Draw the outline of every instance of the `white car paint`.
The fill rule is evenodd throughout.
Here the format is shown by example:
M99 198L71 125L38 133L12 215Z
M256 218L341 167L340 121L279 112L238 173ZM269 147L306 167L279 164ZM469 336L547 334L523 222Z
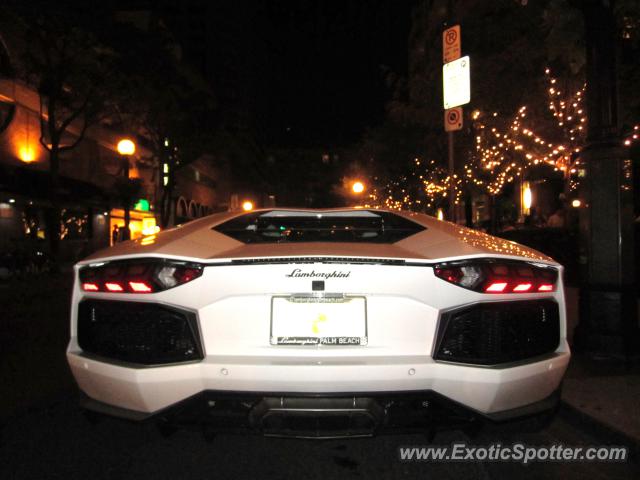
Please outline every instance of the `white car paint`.
M180 227L99 252L76 265L76 281L72 297L71 336L66 357L81 390L91 398L116 407L141 412L157 412L204 390L260 392L317 393L434 391L485 415L518 408L543 400L558 388L570 357L566 336L566 317L561 265L533 249L420 214L400 213L428 229L394 244L309 243L246 245L210 229L242 213L223 213L200 219ZM484 367L436 362L432 357L439 316L444 311L481 302L552 298L560 306L561 342L553 355L505 368ZM180 365L140 368L102 361L83 354L77 343L77 305L84 298L156 302L196 312L205 354L203 361ZM326 292L366 297L368 342L367 346L310 346L274 345L270 343L271 302L273 296L311 294L311 278L288 276L296 269L324 274L347 270L350 276L326 279ZM87 293L80 289L77 274L80 267L114 259L160 257L206 263L203 276L182 286L152 294ZM558 288L553 293L485 294L467 290L438 279L429 265L436 261L489 257L530 261L559 268ZM378 258L411 260L412 266L322 263L322 257ZM279 264L228 265L232 259L257 259L262 258L288 258L291 263ZM317 263L296 263L295 257L318 257Z

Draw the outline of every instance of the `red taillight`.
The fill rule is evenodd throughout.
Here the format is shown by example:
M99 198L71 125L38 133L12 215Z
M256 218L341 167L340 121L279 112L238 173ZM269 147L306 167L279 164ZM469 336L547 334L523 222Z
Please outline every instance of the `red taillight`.
M131 281L127 283L129 284L129 286L133 292L140 293L148 293L153 292L153 288L148 284L144 282L137 282Z
M517 285L513 288L513 292L526 292L532 289L532 284L530 283L522 283Z
M124 291L123 287L119 283L111 282L106 282L105 285L106 289L110 292L122 292Z
M461 270L456 268L444 269L438 269L437 267L435 272L437 276L446 280L452 283L458 283L464 275Z
M179 283L185 283L190 281L200 276L202 271L194 268L183 268L181 269L177 269L174 276Z
M439 278L463 288L483 293L530 293L551 292L555 291L558 275L558 271L553 267L521 261L496 259L478 259L472 260L442 263L434 266L434 274Z
M82 267L79 271L79 282L83 291L134 294L157 293L190 282L201 276L205 267L201 264L176 260L156 259L138 259L108 262Z
M485 288L485 292L495 292L493 293L499 292L503 292L507 286L507 282L495 282L490 284Z

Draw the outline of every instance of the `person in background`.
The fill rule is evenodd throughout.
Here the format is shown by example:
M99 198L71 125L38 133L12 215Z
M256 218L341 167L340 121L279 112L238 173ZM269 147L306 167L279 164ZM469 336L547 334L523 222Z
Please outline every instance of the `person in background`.
M563 228L565 225L565 213L563 208L559 208L549 217L547 222L547 226L553 228Z
M119 238L119 229L118 225L114 225L112 233L112 245L114 245L118 242Z

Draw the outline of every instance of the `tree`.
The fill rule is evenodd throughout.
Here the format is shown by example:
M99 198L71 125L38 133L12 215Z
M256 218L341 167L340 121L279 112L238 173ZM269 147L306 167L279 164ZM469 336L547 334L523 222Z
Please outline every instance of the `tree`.
M11 64L9 52L1 35L0 36L0 78L5 77L13 77L13 69ZM0 101L0 133L4 131L12 121L15 113L15 104L12 102L8 102Z
M221 133L214 95L210 88L200 76L179 60L177 45L169 32L158 23L145 30L126 24L115 25L108 37L108 43L121 54L118 59L118 68L124 75L124 82L119 90L117 119L121 130L138 133L151 155L146 161L156 169L160 184L160 223L163 228L169 226L172 220L172 209L178 173L189 164L220 146Z
M88 129L110 114L111 88L115 53L101 44L93 33L80 27L94 17L87 14L87 10L66 8L56 4L39 2L26 5L17 2L9 13L21 24L23 50L20 57L20 69L18 73L27 83L34 86L40 98L40 143L47 150L49 157L49 198L51 205L47 212L47 234L53 259L57 260L60 236L59 173L61 159L65 153L73 149L83 140Z
M449 183L442 173L446 163L446 139L442 124L442 30L444 25L459 22L462 26L462 52L471 56L472 80L471 104L464 106L464 129L456 134L456 176L452 180L458 187L457 196L481 193L494 197L502 193L504 185L521 178L530 168L551 163L556 170L577 173L575 154L584 138L584 127L578 123L586 121L580 96L584 91L584 53L579 44L584 38L581 14L565 1L557 0L524 4L510 0L492 2L435 0L419 2L414 9L409 44L409 70L406 79L387 71L392 98L388 103L385 127L377 129L377 140L365 137L362 144L385 144L388 130L395 130L393 144L412 145L418 164L401 149L393 149L401 154L388 160L404 166L405 171L394 173L392 168L386 167L390 175L380 185L403 183L400 192L392 193L391 203L398 201L406 207L405 199L395 197L413 189L424 190L424 178L430 178L429 185ZM570 40L573 48L565 48L560 38ZM575 177L568 176L568 183L575 187Z

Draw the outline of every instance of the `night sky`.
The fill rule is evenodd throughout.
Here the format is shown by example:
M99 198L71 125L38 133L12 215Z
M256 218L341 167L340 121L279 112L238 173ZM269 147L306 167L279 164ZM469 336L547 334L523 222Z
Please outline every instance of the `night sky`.
M407 45L410 23L411 1L315 0L260 0L229 2L208 2L201 0L185 0L178 2L167 0L164 4L164 14L168 23L184 47L187 59L204 72L226 113L240 107L244 110L247 124L259 133L261 142L267 145L286 147L328 147L341 146L357 140L367 126L381 122L389 92L384 84L383 67L388 67L400 74L405 74L407 66Z
M406 73L408 32L410 17L410 8L408 2L321 1L320 0L273 2L268 12L268 21L274 34L268 41L268 55L271 60L267 76L272 80L266 94L272 123L268 131L270 139L275 143L311 145L343 144L356 140L365 127L381 121L389 92L384 83L382 68L386 66L401 74Z

